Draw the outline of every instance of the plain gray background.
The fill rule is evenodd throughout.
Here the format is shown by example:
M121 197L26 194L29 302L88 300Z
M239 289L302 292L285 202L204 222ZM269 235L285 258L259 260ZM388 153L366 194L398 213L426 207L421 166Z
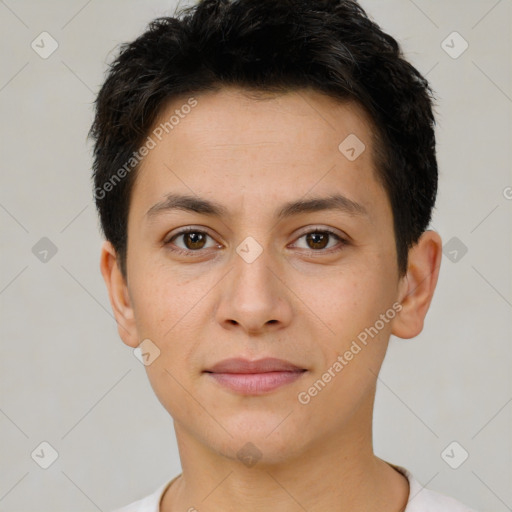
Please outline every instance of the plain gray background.
M171 419L153 394L142 365L118 337L98 265L101 241L90 182L91 154L86 135L92 120L92 103L117 44L137 37L153 17L174 14L175 1L18 1L0 1L1 73L0 77L1 158L0 221L1 225L0 300L1 313L0 402L0 510L7 512L37 510L41 512L108 510L142 497L181 471ZM447 245L437 288L423 333L413 341L393 338L380 376L376 403L374 433L376 455L408 468L423 485L453 496L482 512L512 510L511 262L512 228L511 121L511 0L364 0L363 5L380 25L400 41L407 57L428 77L437 95L438 145L440 188L433 224ZM30 45L46 30L59 45L55 52L44 60ZM51 452L39 444L46 441L58 452L57 460L45 470L30 455ZM469 456L459 468L452 470L440 453L455 440L452 464L467 450ZM47 237L58 252L43 253L48 244ZM454 59L467 41L468 49Z

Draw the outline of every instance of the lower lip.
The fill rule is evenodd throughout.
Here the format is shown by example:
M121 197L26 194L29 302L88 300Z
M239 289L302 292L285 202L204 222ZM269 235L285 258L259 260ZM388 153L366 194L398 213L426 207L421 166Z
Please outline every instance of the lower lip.
M303 371L294 372L288 371L271 372L246 374L224 373L209 373L210 376L223 386L235 392L243 394L250 394L254 395L261 394L272 391L284 385L295 381L307 372Z

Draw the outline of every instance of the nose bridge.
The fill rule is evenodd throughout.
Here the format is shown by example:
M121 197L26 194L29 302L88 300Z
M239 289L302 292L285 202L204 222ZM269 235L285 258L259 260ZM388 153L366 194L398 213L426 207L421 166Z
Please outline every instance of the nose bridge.
M270 249L261 244L253 237L248 236L235 248L236 252L233 256L232 271L228 274L229 284L222 295L221 306L218 311L219 321L225 324L239 324L249 332L255 332L263 328L267 323L284 322L289 319L285 295L279 280L274 276L276 266Z
M247 236L236 248L236 254L233 259L234 271L233 278L233 290L235 294L245 302L253 296L252 302L259 303L257 302L271 301L276 292L275 287L275 283L271 282L274 278L269 268L272 266L272 257L270 249L262 244L252 236Z

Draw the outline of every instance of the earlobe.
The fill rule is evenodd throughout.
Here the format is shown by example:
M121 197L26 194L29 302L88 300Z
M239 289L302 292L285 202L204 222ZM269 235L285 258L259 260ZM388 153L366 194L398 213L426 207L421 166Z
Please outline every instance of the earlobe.
M392 323L392 334L398 337L406 339L415 337L422 331L425 317L427 313L437 284L442 255L442 242L438 233L429 229L422 234L416 245L409 250L407 274L401 279L399 294L399 301L403 307Z
M107 287L108 292L111 305L118 327L119 334L124 343L132 347L137 347L139 343L135 322L134 313L131 302L126 281L120 270L119 266L118 257L114 248L110 241L105 241L102 246L100 260L100 269Z

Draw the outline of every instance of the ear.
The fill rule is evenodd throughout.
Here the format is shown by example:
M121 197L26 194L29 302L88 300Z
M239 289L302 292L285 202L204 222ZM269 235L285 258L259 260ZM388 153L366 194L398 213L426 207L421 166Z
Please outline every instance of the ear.
M106 284L112 309L118 326L118 331L121 338L125 344L134 348L139 345L139 341L135 323L135 319L126 281L120 270L118 259L115 249L109 241L105 241L102 246L100 261L100 269Z
M438 279L442 255L442 241L438 233L431 230L426 230L415 245L409 250L408 259L408 266L406 275L401 278L399 286L399 298L402 308L393 320L391 333L398 337L406 339L415 337L423 330L424 320L430 305Z

